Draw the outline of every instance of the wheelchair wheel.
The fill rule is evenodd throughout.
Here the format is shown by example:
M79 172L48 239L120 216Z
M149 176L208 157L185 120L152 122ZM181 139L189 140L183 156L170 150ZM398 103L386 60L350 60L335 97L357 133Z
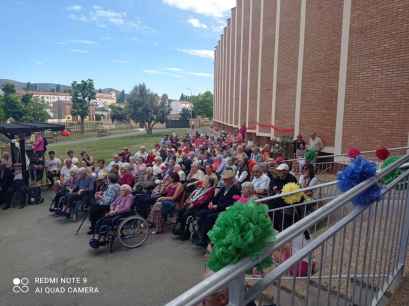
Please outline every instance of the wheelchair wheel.
M118 227L117 233L117 237L119 241L124 247L131 248L135 248L141 246L145 242L149 235L149 228L148 224L146 220L138 216L132 216L122 220Z

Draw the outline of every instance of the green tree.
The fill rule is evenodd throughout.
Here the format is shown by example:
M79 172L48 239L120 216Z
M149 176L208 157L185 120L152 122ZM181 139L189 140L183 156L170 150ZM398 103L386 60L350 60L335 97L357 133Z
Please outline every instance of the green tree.
M24 94L21 98L21 102L23 105L24 106L25 106L32 102L32 94Z
M147 88L145 84L139 84L134 87L132 91L128 94L126 108L128 112L131 119L135 121L140 123L145 129L148 134L152 134L152 130L155 125L159 122L163 123L165 121L166 117L170 110L169 106L164 104L164 100L159 99L158 95L152 92Z
M116 121L121 122L129 122L128 116L126 111L123 107L116 105L113 104L108 107L111 109L111 118L112 122Z
M212 118L213 114L213 94L209 91L207 91L202 94L200 94L196 96L192 96L191 102L193 103L193 112L195 116L200 116L210 118Z
M5 119L12 118L17 121L21 121L24 115L24 111L23 106L20 100L16 95L15 85L8 83L4 85L3 85L2 89L4 94L2 101L4 112Z
M160 99L159 109L158 114L158 119L161 123L165 122L171 110L171 109L168 96L167 94L163 94Z
M15 95L16 94L16 90L14 84L10 83L5 83L7 84L4 84L2 88L4 95L5 96Z
M61 92L61 85L59 84L57 84L55 88L56 93L57 92Z
M126 97L125 90L123 90L118 94L117 99L117 103L125 103Z
M182 109L180 115L180 119L184 121L189 121L192 117L192 113L189 109L185 107L185 108Z
M32 84L29 82L26 83L26 88L24 88L28 91L31 91L32 89Z
M89 108L91 101L96 98L96 93L93 80L89 79L87 80L83 80L80 82L73 81L72 86L72 93L71 91L72 99L72 103L73 103L71 112L73 116L78 116L80 119L80 125L81 133L84 133L84 123L85 119L89 112Z
M30 122L46 122L49 118L50 117L47 111L47 104L39 99L38 98L34 98L33 99L31 95L26 95L26 101L23 105L24 115L22 119L23 121Z
M0 122L2 122L6 121L7 118L6 117L5 109L4 104L4 97L0 95Z

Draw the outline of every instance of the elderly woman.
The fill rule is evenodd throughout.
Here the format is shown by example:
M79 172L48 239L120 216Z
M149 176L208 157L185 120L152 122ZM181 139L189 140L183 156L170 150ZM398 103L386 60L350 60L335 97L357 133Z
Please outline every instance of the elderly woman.
M235 200L243 204L247 204L248 202L252 200L256 200L257 198L253 184L250 182L244 182L241 187L242 187L240 196L237 195L233 197Z
M195 215L199 210L207 207L207 206L213 198L215 193L214 181L213 177L205 176L203 180L199 181L196 188L185 202L184 208L179 211L177 221L173 233L179 236L178 238L182 240L188 240L190 235L187 226L186 222L189 216Z
M129 215L132 211L132 207L134 200L132 193L132 188L128 185L120 185L119 195L110 205L109 211L105 215L103 218L96 222L95 229L95 233L101 234L111 228L115 219L120 216L125 216ZM93 237L90 241L90 247L96 248L107 241L102 241Z
M107 176L108 185L105 191L96 192L94 202L90 209L89 218L91 225L90 230L87 234L93 234L94 232L97 221L101 219L104 215L110 211L110 206L118 196L120 192L120 186L118 183L118 176L112 173Z
M131 170L131 165L128 163L123 163L120 168L120 173L119 184L121 185L125 185L125 184L130 186L133 187L135 183L135 177L132 175Z
M194 162L191 167L191 170L188 175L186 179L187 182L199 181L203 179L204 177L204 172L199 168L199 164L198 162Z
M170 182L167 185L163 193L163 196L159 197L157 201L153 206L150 214L148 218L154 228L153 234L158 234L163 232L164 223L167 216L173 213L173 212L176 207L177 201L179 201L183 193L183 186L180 182L179 175L174 172L169 175Z
M156 177L160 177L162 173L164 167L162 165L162 158L157 156L154 162L152 167L153 171L153 175Z

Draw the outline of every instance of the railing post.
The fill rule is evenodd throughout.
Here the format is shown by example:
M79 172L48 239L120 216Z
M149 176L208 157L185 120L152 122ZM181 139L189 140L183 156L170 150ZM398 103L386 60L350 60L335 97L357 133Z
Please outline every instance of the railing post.
M399 264L405 265L406 258L407 254L407 250L409 238L409 211L408 207L409 203L409 185L408 187L409 182L408 178L405 178L402 187L403 191L406 187L406 197L403 204L406 205L406 209L404 211L406 212L404 218L405 221L403 223L401 239L400 244L399 260Z
M240 274L234 279L229 283L228 290L229 302L228 306L243 306L245 291L245 274Z

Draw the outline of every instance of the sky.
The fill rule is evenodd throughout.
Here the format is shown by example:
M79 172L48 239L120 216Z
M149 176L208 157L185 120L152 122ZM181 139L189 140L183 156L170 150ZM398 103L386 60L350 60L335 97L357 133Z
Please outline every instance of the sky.
M2 29L0 55L0 77L25 82L43 82L69 85L72 81L92 78L97 88L109 88L124 89L128 92L136 85L143 82L153 91L159 94L167 93L171 98L178 98L182 92L186 94L195 94L213 89L213 52L230 12L230 8L235 5L235 0L36 0L1 0L0 28Z

